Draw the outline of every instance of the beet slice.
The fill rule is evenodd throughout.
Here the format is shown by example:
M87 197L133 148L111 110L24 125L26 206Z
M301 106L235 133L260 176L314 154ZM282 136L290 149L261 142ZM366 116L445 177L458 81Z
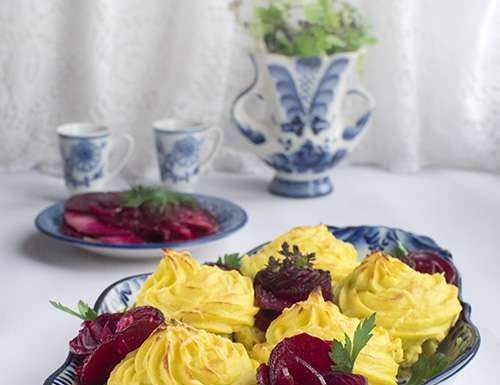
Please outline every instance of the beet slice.
M75 195L68 199L65 203L65 209L78 212L87 213L90 211L91 207L99 206L102 207L115 208L120 206L120 204L122 193L116 192L109 192L105 193L101 192L91 193L79 194Z
M401 258L402 261L417 271L430 274L439 273L443 273L447 282L451 284L456 284L457 278L456 270L452 262L445 260L438 252L431 250L415 250L406 255Z
M122 313L114 313L112 314L104 314L99 316L94 320L87 320L82 323L82 326L77 336L70 341L70 352L77 355L88 355L95 351L98 346L110 338L114 334L118 321L122 318Z
M309 335L304 333L285 339L281 342L272 350L269 361L269 380L272 385L279 384L283 381L287 381L290 376L293 380L292 384L318 384L325 385L326 383L321 374L329 371L332 364L329 354L331 343Z
M355 374L347 373L335 372L331 372L324 375L327 385L368 385L367 379L363 376Z
M331 284L331 277L329 272L321 270L309 268L291 268L286 270L274 271L270 269L263 269L256 274L254 281L255 297L256 305L262 309L280 311L296 303L307 299L310 293L319 287L325 300L333 300Z
M115 244L140 244L144 243L144 240L134 234L128 234L126 235L118 235L106 236L96 237L96 239L104 243Z
M83 363L76 371L80 385L103 385L113 369L127 354L136 349L145 341L154 330L164 322L163 314L155 308L146 306L132 309L124 313L103 314L92 320L84 321L77 337L70 341L70 351L83 359Z
M261 309L258 312L255 316L255 320L254 323L256 327L262 331L266 332L268 328L272 321L278 317L281 313L280 311L268 310Z
M126 235L131 235L132 233L128 230L99 222L94 216L73 211L66 210L64 214L64 220L67 225L82 234L90 236L103 236Z
M269 377L269 366L265 364L261 364L257 369L256 377L257 381L257 385L271 385Z

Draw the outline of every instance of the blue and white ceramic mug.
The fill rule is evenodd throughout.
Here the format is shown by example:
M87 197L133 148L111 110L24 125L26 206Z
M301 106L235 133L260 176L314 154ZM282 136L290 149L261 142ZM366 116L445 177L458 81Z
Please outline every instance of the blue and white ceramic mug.
M58 127L57 132L59 137L60 149L63 165L63 172L66 185L71 194L80 193L105 189L108 181L122 170L132 154L134 147L134 140L130 135L126 134L111 137L109 130L106 126L84 122L80 123L69 123ZM111 160L111 154L117 155L112 157L117 161Z
M183 192L189 192L193 191L201 175L205 172L220 148L223 138L223 132L218 128L209 126L199 122L174 119L163 119L153 123L159 166L161 181L170 189Z

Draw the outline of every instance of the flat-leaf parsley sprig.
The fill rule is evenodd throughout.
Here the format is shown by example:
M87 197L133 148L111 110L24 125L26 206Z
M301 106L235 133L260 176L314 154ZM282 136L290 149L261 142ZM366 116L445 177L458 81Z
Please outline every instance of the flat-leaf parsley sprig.
M53 301L49 301L50 304L57 309L79 318L83 320L94 320L97 318L97 314L95 310L83 301L81 299L78 303L78 312L60 303Z
M339 372L352 373L356 359L361 351L372 337L373 336L372 332L375 326L376 313L374 313L365 320L360 322L357 327L354 334L353 340L345 333L345 343L335 340L333 341L330 356L333 362L332 370Z

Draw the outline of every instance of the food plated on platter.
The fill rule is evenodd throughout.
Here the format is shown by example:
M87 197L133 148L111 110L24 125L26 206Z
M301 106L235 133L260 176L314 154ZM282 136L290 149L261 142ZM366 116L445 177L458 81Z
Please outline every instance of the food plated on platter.
M294 228L243 256L227 254L211 264L200 264L187 252L166 249L163 258L153 273L123 279L106 289L96 303L95 312L81 303L78 315L85 320L78 334L70 343L70 354L65 364L46 380L45 384L116 385L166 384L277 385L285 384L356 385L437 384L457 372L472 359L479 347L480 336L470 319L470 306L461 300L461 278L448 253L429 238L390 228L365 226L341 228L319 225Z
M224 199L198 194L182 194L155 187L138 186L126 191L89 193L76 195L63 202L50 206L38 215L35 222L37 228L43 233L53 238L99 254L122 258L161 258L163 248L171 247L191 249L225 237L243 227L248 219L246 213L241 207Z

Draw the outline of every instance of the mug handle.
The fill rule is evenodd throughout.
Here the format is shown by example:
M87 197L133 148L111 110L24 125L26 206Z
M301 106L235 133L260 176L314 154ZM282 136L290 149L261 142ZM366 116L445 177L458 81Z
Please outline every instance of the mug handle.
M360 136L360 135L371 122L373 118L373 113L376 107L375 99L362 87L357 87L359 88L351 89L346 93L346 97L358 96L362 98L366 107L364 111L360 115L355 118L348 124L344 126L342 136L343 140L348 141L352 141Z
M209 134L213 139L213 144L211 149L205 157L201 159L200 166L200 173L203 174L207 172L209 166L220 149L223 141L224 135L222 130L218 127L213 127L209 130Z
M128 134L122 134L112 138L110 147L109 156L119 148L123 144L125 149L120 161L113 167L108 167L108 173L110 178L114 177L123 169L130 158L134 150L135 144L134 140L132 136Z

